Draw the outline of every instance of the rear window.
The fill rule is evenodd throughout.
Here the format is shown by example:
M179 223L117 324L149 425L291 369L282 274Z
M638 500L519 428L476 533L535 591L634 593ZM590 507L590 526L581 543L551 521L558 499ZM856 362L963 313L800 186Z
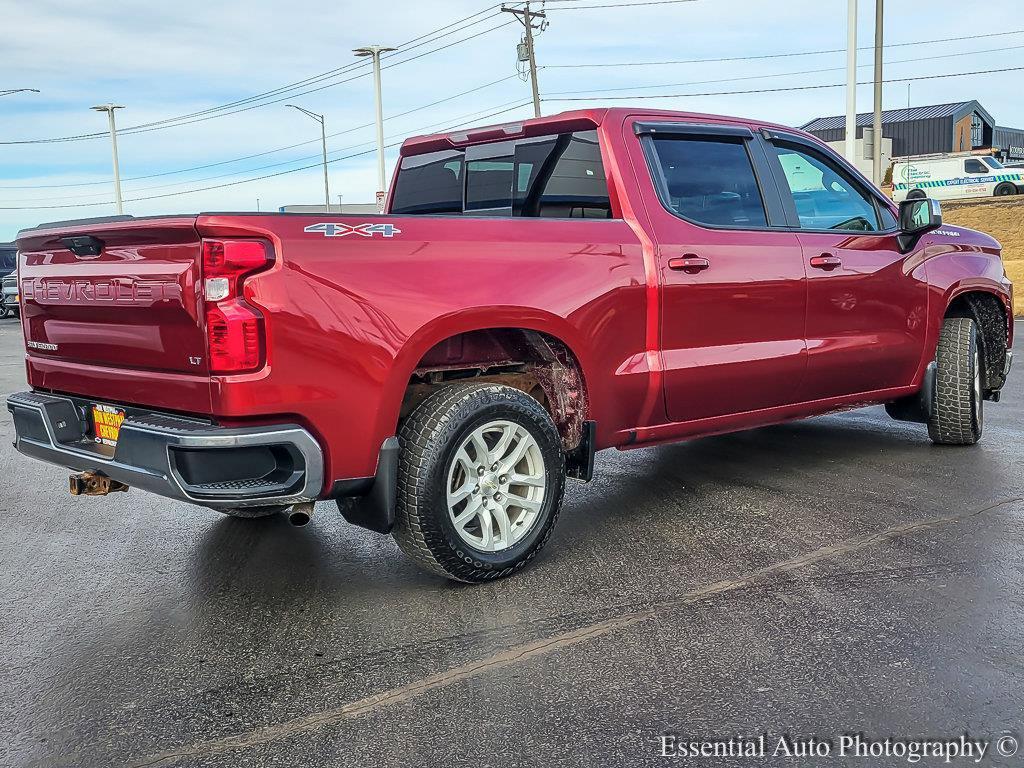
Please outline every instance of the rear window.
M397 179L391 212L398 214L461 214L475 216L562 218L612 218L607 182L596 131L584 131L472 146L464 150L455 150L403 158Z
M403 158L396 183L391 212L410 214L462 214L463 156L462 151L444 151Z

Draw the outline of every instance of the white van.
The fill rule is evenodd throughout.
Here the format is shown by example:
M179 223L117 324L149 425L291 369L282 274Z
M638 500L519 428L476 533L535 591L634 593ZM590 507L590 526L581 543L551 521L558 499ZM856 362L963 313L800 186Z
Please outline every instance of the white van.
M997 159L990 156L968 155L948 155L931 158L913 158L894 161L892 175L894 201L899 202L908 199L928 197L941 200L1012 195L1024 192L1024 169L1005 169Z

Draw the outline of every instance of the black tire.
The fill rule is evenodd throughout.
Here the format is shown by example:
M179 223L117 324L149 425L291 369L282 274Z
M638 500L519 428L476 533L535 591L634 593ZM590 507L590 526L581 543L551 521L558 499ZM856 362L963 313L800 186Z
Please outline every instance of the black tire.
M546 544L560 511L565 481L564 455L559 434L549 414L535 399L511 387L494 384L467 383L449 386L428 397L404 420L399 433L401 452L399 461L397 517L393 536L402 551L427 571L456 581L478 583L505 577L525 566ZM473 431L496 420L511 422L525 429L536 442L542 459L545 488L536 517L521 538L506 549L488 552L474 548L459 536L448 507L447 494L450 468L460 447Z
M228 516L243 519L260 519L269 517L282 512L289 508L287 505L270 505L268 506L261 506L220 509L216 510Z
M1010 183L1002 183L997 186L994 191L994 196L1011 196L1016 194L1017 190L1016 186Z
M981 365L981 348L975 323L971 318L953 317L944 319L936 354L936 369L934 402L928 426L929 436L934 443L945 445L972 445L980 439L983 429L983 373Z
M906 199L910 200L917 199L925 199L927 196L925 192L919 189L914 189L907 193Z
M0 319L4 319L13 315L13 312L5 305L0 304Z

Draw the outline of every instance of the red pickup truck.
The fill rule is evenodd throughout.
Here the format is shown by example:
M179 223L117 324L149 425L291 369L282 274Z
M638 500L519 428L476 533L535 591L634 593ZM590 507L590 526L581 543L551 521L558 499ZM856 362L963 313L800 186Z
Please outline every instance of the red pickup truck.
M649 446L882 402L896 419L922 422L934 443L970 445L981 437L983 400L997 401L1012 361L1012 293L995 239L943 223L934 200L908 200L898 208L827 146L799 130L754 121L679 112L595 109L405 141L384 215L206 213L197 215L64 222L21 232L17 241L29 391L8 398L21 453L74 469L72 491L100 494L133 486L244 518L291 510L294 521L307 521L315 500L335 500L349 522L395 537L402 550L427 569L455 580L480 581L508 575L527 563L547 541L559 511L566 476L589 481L598 449Z

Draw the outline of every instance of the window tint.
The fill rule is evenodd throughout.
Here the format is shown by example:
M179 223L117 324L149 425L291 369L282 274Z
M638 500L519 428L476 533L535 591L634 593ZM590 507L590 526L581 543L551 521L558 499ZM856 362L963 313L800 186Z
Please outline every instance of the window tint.
M510 216L512 211L512 195L514 171L514 142L500 142L489 144L471 146L466 149L466 179L465 200L463 209L466 214L477 216Z
M586 131L470 146L465 150L453 150L403 158L396 183L392 212L400 214L463 214L477 216L512 216L562 218L611 218L611 204L596 131Z
M965 159L964 168L966 173L971 174L985 174L989 173L989 169L987 167L981 160L973 158Z
M786 145L778 145L774 148L793 199L801 227L807 229L826 230L879 231L879 224L875 206L869 194L860 187L845 170L830 160L809 151Z
M586 131L518 142L515 149L516 183L514 194L514 216L559 218L611 218L611 209L607 185L596 131Z
M443 151L403 158L396 181L391 211L398 214L462 214L463 155L462 151Z
M663 191L667 197L666 204L682 217L698 223L716 226L758 228L767 226L766 213L749 155L743 141L718 138L655 137L652 142L664 182Z

